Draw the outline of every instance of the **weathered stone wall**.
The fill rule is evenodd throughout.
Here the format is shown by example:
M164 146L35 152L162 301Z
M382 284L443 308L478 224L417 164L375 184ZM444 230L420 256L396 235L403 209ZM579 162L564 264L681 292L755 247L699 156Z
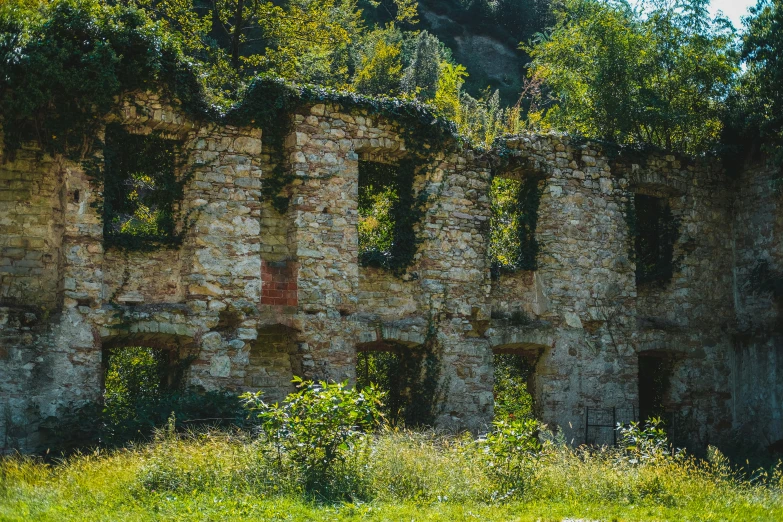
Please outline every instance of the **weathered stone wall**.
M12 157L4 157L0 170L0 302L40 306L53 311L63 295L58 291L60 284L60 267L62 252L62 215L64 198L62 172L58 162L33 147L19 149Z
M503 155L465 150L435 151L415 174L414 194L427 196L422 221L414 228L420 242L412 265L401 274L358 265L358 212L359 160L397 163L409 154L397 124L355 108L324 104L305 105L292 118L293 129L285 144L285 166L295 180L285 189L291 204L281 215L261 193L275 157L264 143L261 130L190 122L155 94L141 93L124 100L119 122L135 133L159 132L180 144L184 162L179 176L189 176L181 205L184 240L180 246L138 252L104 249L99 203L100 181L88 179L80 165L49 159L29 147L0 168L1 285L0 320L0 446L30 450L49 445L46 429L75 406L100 399L104 350L137 345L160 347L192 361L185 376L187 384L200 390L262 390L274 401L292 390L291 377L353 381L358 349L377 348L387 341L434 353L439 367L436 424L449 429L485 430L493 415L493 353L521 353L536 363L532 390L540 419L563 428L569 441L611 441L611 429L585 427L587 410L612 411L619 422L639 414L639 353L673 353L676 360L666 404L689 437L708 443L747 421L731 402L752 395L749 380L774 353L775 344L732 345L738 298L749 315L758 316L763 303L742 288L758 247L767 250L776 270L780 246L765 234L737 236L773 209L772 202L737 216L732 234L733 191L717 167L653 153L630 156L554 134L511 137ZM542 190L536 235L539 245L536 270L491 276L488 252L491 176L537 179ZM674 278L665 284L637 286L628 218L634 192L666 197L680 222ZM779 378L767 368L764 379L778 387ZM769 408L780 395L770 394L760 401Z
M781 210L780 173L759 163L747 165L734 182L736 194L732 242L734 261L734 304L736 308L737 328L733 349L729 353L731 372L730 388L733 424L743 439L752 441L765 448L783 440L783 336L781 332L781 306L783 302L783 214Z
M732 192L719 165L653 152L642 157L620 157L613 166L613 171L627 173L633 193L659 197L666 200L678 225L678 233L674 248L674 274L670 281L645 283L637 286L637 326L636 343L639 354L648 352L667 357L673 361L667 394L664 401L672 434L679 442L704 444L721 442L721 436L730 430L729 356L731 349L731 335L734 325L734 308L732 292L732 259L730 218L732 207Z
M568 440L583 441L586 435L585 416L587 409L616 409L627 418L637 400L633 344L635 287L633 265L628 259L629 236L625 218L625 209L629 196L627 179L611 171L607 157L597 145L576 143L565 137L553 135L525 136L508 140L505 145L513 152L508 175L540 177L543 191L538 212L536 235L539 245L537 269L534 273L503 275L493 286L494 308L511 314L521 307L532 321L523 325L512 316L494 321L489 333L493 350L505 352L515 348L538 357L533 382L536 409L544 422L562 427ZM587 438L600 442L611 441L611 431L591 430ZM525 295L526 305L518 300ZM518 288L515 301L514 287Z

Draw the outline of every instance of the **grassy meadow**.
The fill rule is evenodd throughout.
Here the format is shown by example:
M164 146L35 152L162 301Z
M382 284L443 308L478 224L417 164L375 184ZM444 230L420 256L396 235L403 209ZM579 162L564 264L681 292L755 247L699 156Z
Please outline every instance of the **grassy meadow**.
M345 457L323 477L325 487L304 489L301 472L284 452L258 437L239 432L212 431L184 434L159 432L154 441L121 449L80 454L50 463L31 457L7 457L0 461L0 520L16 521L123 520L451 520L561 520L570 518L608 520L783 520L783 478L779 468L741 475L715 450L707 460L663 452L620 449L580 450L552 440L536 451L505 452L496 442L410 431L385 429L354 441Z

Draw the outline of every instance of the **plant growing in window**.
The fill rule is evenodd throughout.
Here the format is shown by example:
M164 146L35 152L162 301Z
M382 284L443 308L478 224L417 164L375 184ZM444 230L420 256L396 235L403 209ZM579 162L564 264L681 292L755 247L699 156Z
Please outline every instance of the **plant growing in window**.
M155 134L145 135L130 134L119 125L110 125L106 131L103 216L104 220L104 240L110 245L137 249L155 245L178 244L182 237L177 231L177 213L183 193L184 178L177 179L178 143Z

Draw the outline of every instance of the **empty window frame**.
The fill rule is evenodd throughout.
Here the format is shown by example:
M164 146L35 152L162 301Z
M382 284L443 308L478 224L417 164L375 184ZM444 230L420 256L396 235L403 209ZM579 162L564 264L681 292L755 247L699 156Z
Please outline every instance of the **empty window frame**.
M131 246L152 242L171 242L177 239L176 216L183 193L183 180L177 178L177 163L179 142L165 139L156 134L140 135L128 133L121 125L109 125L106 132L103 216L104 220L104 237L109 243Z
M674 247L678 234L678 229L676 221L673 216L667 199L651 196L636 194L634 198L635 220L635 231L636 281L640 284L654 282L666 282L671 279L674 271Z

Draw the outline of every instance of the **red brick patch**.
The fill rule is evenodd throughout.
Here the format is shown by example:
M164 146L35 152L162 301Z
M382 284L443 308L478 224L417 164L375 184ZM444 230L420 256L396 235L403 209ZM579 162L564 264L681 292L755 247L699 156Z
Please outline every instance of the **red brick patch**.
M262 260L261 276L262 284L262 291L261 304L285 306L298 306L297 289L297 270L296 263L292 261L270 262Z

